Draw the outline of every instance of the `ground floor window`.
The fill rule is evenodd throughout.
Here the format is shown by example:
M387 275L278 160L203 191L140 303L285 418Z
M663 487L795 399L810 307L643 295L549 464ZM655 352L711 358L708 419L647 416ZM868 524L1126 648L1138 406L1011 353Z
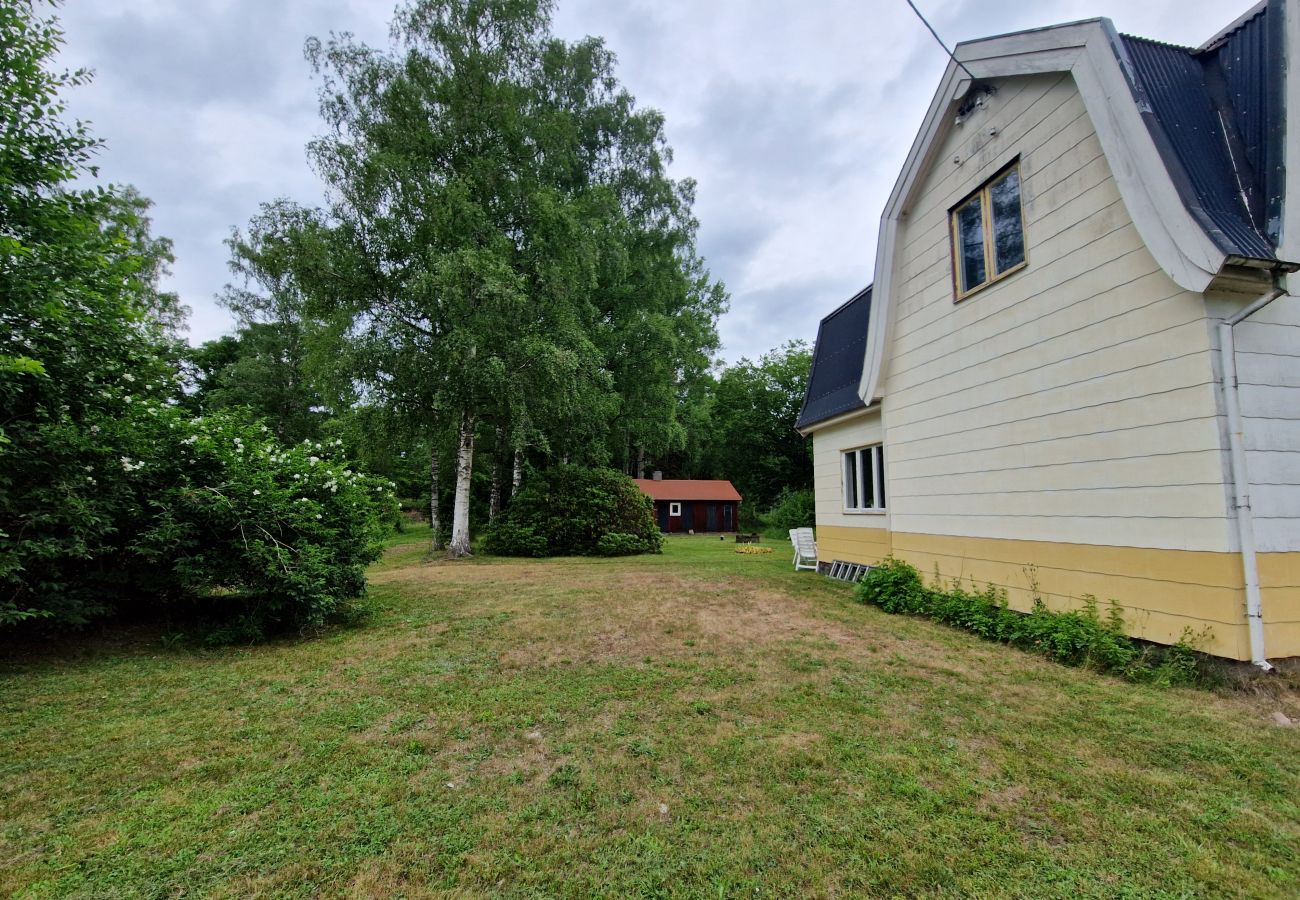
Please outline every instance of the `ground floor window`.
M882 444L849 450L843 454L843 494L845 511L885 510L885 483Z
M681 516L681 502L671 502L669 505L669 515L674 517Z

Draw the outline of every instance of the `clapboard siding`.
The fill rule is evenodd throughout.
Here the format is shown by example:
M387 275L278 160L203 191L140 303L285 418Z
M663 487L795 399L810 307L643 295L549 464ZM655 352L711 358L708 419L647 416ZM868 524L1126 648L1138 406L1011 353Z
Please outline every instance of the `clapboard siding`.
M874 564L891 555L890 531L873 525L853 527L823 525L819 523L815 531L819 560L828 563L837 560L869 564Z
M992 470L958 471L948 470L943 480L946 493L934 494L934 476L904 476L896 463L891 475L895 498L937 496L951 496L954 491L960 494L978 494L1009 491L1003 481L1005 471L1012 468L1018 474L1014 492L1058 491L1063 481L1067 481L1074 490L1104 490L1134 487L1182 485L1205 469L1207 463L1217 464L1221 455L1218 447L1203 450L1161 454L1163 464L1158 472L1153 473L1147 456L1067 462L1055 465L1023 465Z
M1208 384L1152 395L1143 393L1115 400L1099 400L1091 405L1055 414L988 424L966 430L904 441L889 433L888 447L895 465L914 459L969 450L984 450L1002 447L1026 447L1040 442L1070 440L1114 430L1133 430L1175 422L1196 422L1194 428L1205 430L1204 418L1193 411L1204 403L1213 402L1213 391ZM1214 440L1217 436L1210 432L1203 440ZM1183 447L1170 447L1165 450L1177 450Z
M1033 364L1034 359L1053 342L1045 341L1036 347L1015 349L992 359L931 402L891 411L891 430L900 442L1036 417L1141 396L1163 393L1197 385L1211 385L1213 381L1204 354L1191 351L1169 358L1158 358L1160 349L1205 332L1201 322L1194 321L1164 331L1107 344L1107 331L1090 329L1067 340L1059 349L1060 358L1050 363ZM1000 378L988 378L989 373L1007 373Z
M1005 79L987 107L949 134L902 224L894 266L897 312L889 347L883 402L889 477L890 519L893 532L1217 551L1231 550L1223 481L1223 455L1216 419L1216 389L1204 298L1181 289L1158 267L1131 221L1072 78L1052 75ZM955 304L953 296L948 211L1016 156L1020 158L1028 266L1018 273ZM1255 404L1277 403L1274 393L1259 393Z
M842 455L845 451L883 442L883 431L879 409L866 411L845 421L817 428L813 435L814 465L816 527L833 526L879 529L888 529L888 514L881 512L845 512L843 508L843 492ZM855 561L870 561L853 557L841 557ZM886 472L890 463L886 460Z
M1257 544L1260 552L1300 552L1300 299L1284 296L1235 327L1240 400L1246 434L1247 460ZM1292 605L1300 619L1300 601Z
M1197 315L1196 296L1181 292L1166 279L1144 279L1158 271L1131 226L1071 252L1068 242L1059 249L1070 254L1058 261L1035 263L1031 258L1030 267L954 306L951 289L933 302L947 305L950 311L932 324L927 335L914 346L896 346L889 377L902 389L995 358L1012 349L1032 349L1041 341L1064 337L1084 328L1105 327L1131 338L1194 319ZM1159 284L1152 297L1135 294L1137 281L1150 290L1153 280ZM1144 312L1150 321L1135 323L1126 317ZM1105 262L1089 268L1087 254ZM955 367L950 357L956 351L965 351ZM1045 353L1044 360L1054 359L1054 353Z
M1123 545L1053 543L1015 538L997 539L912 533L900 530L891 533L891 552L915 565L930 581L937 570L943 584L959 578L966 587L981 590L990 585L1004 593L1012 609L1029 610L1036 599L1057 610L1080 608L1090 597L1104 614L1113 602L1121 608L1127 632L1151 640L1168 643L1180 640L1189 629L1205 651L1242 660L1250 655L1241 608L1242 580L1239 555L1231 553L1151 549Z
M1099 462L1145 461L1154 458L1164 459L1207 451L1220 452L1216 436L1207 434L1198 419L1151 425L1130 429L1114 429L1086 435L1062 435L1042 441L979 450L963 446L951 452L890 462L891 483L897 482L900 486L913 479L927 479L937 476L958 476L972 472L985 473L1012 471L1028 476L1040 468L1062 468L1061 477L1074 478L1073 467Z
M1279 451L1275 450L1258 450L1251 453L1248 457L1249 472L1252 486L1259 488L1267 488L1271 486L1292 486L1300 484L1300 450Z
M1085 223L1068 226L1059 234L1049 236L1040 244L1030 244L1028 250L1037 268L1022 272L1019 281L1004 282L1003 286L1016 288L1000 296L998 305L973 308L961 314L964 325L974 328L1009 327L1018 321L1016 305L1034 297L1047 287L1061 291L1060 309L1066 309L1096 297L1097 291L1088 291L1096 284L1085 279L1089 269L1065 254L1081 245L1112 258L1125 251L1137 251L1142 245L1136 230L1126 221L1120 197L1099 185L1095 190L1080 198L1072 209L1057 209L1060 215L1075 214L1086 217ZM927 305L903 324L896 336L898 354L935 343L934 325L948 315L942 303L952 301L951 247L946 242L943 255L931 266L938 269L934 282L926 286L918 296ZM1129 281L1158 272L1153 261L1136 260ZM1008 321L999 321L1004 315L1013 317ZM1099 247L1089 246L1104 241Z

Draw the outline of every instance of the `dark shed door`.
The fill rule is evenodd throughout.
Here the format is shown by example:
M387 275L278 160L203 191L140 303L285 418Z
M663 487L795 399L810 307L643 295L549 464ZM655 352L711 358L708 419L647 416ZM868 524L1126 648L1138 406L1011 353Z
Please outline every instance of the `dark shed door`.
M707 531L708 517L708 504L702 501L697 501L693 505L692 527L696 533L701 533Z

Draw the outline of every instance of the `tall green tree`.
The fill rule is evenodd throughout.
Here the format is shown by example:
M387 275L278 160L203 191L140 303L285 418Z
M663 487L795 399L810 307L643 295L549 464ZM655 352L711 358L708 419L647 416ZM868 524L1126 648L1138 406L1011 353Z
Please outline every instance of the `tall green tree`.
M470 492L479 432L493 437L493 468L501 473L508 457L514 481L524 451L585 462L605 462L615 442L621 459L632 442L656 448L682 443L674 418L679 381L706 367L724 297L694 253L691 185L668 179L661 116L639 111L613 75L614 57L594 38L568 45L550 35L551 3L540 0L422 0L400 8L394 22L396 50L382 52L345 37L308 42L308 57L322 79L321 111L328 130L308 147L312 162L330 190L331 202L316 227L300 222L296 277L307 303L310 334L346 344L351 376L368 402L429 419L429 433L455 432L455 484L450 553L468 554Z
M160 290L157 283L170 261L170 245L148 233L147 202L132 190L75 186L79 176L94 176L93 158L100 145L80 122L67 124L61 93L88 80L87 71L58 71L52 62L63 39L56 19L38 15L31 1L0 1L0 586L0 624L39 614L75 623L98 603L92 591L78 590L79 575L110 556L118 526L116 512L124 491L120 448L129 445L134 402L171 393L175 387L163 347L184 316L175 297Z
M271 427L278 440L292 444L307 439L319 439L329 415L327 400L316 388L316 382L306 370L303 355L305 343L300 325L292 322L251 322L240 327L234 335L227 335L192 348L186 355L193 391L186 400L200 413L245 406Z
M791 341L763 355L756 363L744 358L721 372L714 390L712 410L713 431L709 466L721 477L731 479L752 509L761 509L771 504L783 491L810 489L813 483L811 440L798 434L794 428L806 391L811 364L811 351L803 341Z

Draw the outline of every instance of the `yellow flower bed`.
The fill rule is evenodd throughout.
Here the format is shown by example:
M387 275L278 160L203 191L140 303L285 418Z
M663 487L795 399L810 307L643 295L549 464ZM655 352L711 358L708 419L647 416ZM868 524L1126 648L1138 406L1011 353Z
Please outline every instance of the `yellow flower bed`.
M735 551L737 554L748 555L761 555L774 553L773 548L753 545L743 545L736 548Z

